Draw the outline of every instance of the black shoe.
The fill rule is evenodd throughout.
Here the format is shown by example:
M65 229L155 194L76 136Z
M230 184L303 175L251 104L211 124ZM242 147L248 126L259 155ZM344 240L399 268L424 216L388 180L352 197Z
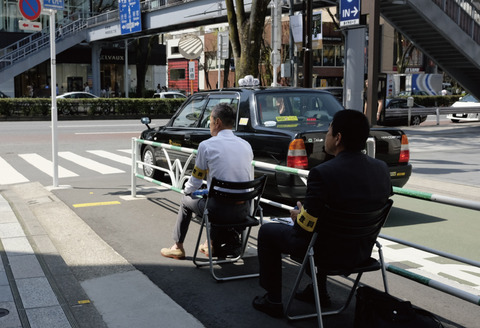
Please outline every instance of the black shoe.
M304 290L296 292L295 297L295 299L305 302L314 304L315 303L315 299L313 287L313 284L310 284L306 286ZM331 300L329 295L327 291L320 291L320 303L321 307L326 308L331 306Z
M283 317L283 304L281 303L277 303L271 302L268 298L268 293L263 296L256 296L253 301L252 303L253 307L257 310L265 313L273 317L279 318L278 317Z

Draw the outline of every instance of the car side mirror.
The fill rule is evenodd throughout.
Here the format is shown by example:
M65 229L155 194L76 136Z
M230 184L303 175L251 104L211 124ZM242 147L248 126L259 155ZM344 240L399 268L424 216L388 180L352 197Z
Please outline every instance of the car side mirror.
M151 123L151 119L148 117L142 117L141 119L141 123L146 125L148 129L150 129L149 125L147 125Z

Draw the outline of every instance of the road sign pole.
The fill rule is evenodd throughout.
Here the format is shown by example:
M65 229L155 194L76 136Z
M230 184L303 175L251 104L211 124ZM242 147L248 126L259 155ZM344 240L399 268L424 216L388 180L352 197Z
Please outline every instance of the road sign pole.
M52 152L53 174L53 186L54 188L58 187L58 155L57 144L58 146L57 137L57 111L56 88L56 58L55 35L55 18L56 10L50 10L50 45L51 67L51 83L50 87L51 93L51 110L52 132Z

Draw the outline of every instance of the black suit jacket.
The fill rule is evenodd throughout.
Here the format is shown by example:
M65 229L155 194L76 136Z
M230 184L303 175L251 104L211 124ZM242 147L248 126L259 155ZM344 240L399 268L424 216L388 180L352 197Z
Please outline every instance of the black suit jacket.
M323 230L321 225L322 213L326 205L334 209L352 212L369 212L382 208L392 194L391 180L387 165L383 162L372 158L360 152L343 151L334 158L311 169L308 178L307 189L304 207L309 214L319 218L317 230L319 234L316 250L317 256L329 266L349 266L358 264L370 257L374 241L366 240L351 242L337 240L329 236L328 231Z

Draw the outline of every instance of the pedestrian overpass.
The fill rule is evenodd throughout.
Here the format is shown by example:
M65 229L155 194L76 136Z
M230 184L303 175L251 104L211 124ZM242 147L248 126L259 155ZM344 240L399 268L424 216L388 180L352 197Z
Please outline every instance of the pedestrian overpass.
M379 0L382 17L410 40L440 67L471 93L480 99L480 11L472 0ZM227 21L227 14L223 3L216 0L150 0L141 3L142 19L142 31L134 34L121 35L119 11L112 11L86 19L79 19L57 30L56 43L56 51L59 53L81 42L88 42L101 47L101 43L133 38L156 33L163 33ZM31 35L0 51L0 73L3 77L3 84L14 85L12 78L50 58L48 33L40 32ZM313 0L313 6L317 8L335 5L339 1ZM246 12L250 11L250 5L247 5Z

